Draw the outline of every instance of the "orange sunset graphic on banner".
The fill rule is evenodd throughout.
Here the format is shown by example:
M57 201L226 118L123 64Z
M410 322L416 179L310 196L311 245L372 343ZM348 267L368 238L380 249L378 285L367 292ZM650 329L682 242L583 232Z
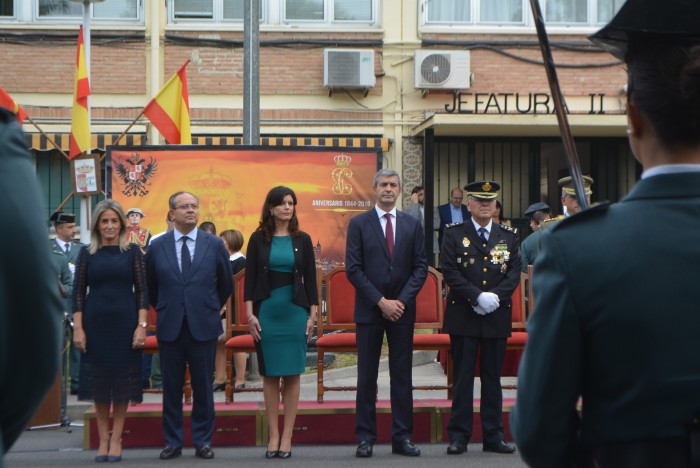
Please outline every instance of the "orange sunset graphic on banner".
M219 148L188 146L175 149L167 147L148 147L124 148L115 147L108 150L112 166L111 197L121 203L124 209L140 208L145 216L140 224L156 234L165 230L169 196L176 191L189 191L200 198L199 222L210 221L216 225L217 233L230 229L239 229L247 240L258 225L265 197L270 188L281 185L294 189L298 199L297 210L301 229L311 236L317 249L317 260L327 269L343 264L345 252L345 236L347 225L351 217L372 207L375 201L372 185L374 175L378 169L378 152L342 149L326 149L320 150Z

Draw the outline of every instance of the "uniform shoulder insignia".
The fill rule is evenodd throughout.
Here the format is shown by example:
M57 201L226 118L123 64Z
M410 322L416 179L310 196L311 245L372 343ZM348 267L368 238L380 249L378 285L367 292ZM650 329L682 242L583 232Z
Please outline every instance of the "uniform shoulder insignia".
M554 229L557 229L561 227L570 225L572 223L576 223L590 219L607 211L607 209L611 206L611 202L602 202L591 206L588 208L568 217L564 217L560 222L555 224Z
M499 226L504 230L514 233L517 233L517 228L514 228L505 224L500 224Z
M463 222L455 222L446 225L446 228L449 228L457 226L463 225Z
M554 218L549 218L543 221L542 224L544 224L556 222L565 219L565 216L563 215L559 215Z

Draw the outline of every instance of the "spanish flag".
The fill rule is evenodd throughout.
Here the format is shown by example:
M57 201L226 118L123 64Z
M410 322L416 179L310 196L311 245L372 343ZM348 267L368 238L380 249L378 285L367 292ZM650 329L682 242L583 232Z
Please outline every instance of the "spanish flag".
M15 102L4 89L0 88L0 106L7 109L16 114L18 120L21 125L28 116L24 109Z
M71 159L88 150L91 142L89 123L88 96L91 94L87 71L87 64L86 60L83 36L83 29L81 25L79 32L78 43L78 48L76 58L76 68L74 84L74 97L72 115L69 158Z
M185 68L189 64L189 59L165 84L157 94L143 110L146 116L170 144L192 144L190 124L189 103Z

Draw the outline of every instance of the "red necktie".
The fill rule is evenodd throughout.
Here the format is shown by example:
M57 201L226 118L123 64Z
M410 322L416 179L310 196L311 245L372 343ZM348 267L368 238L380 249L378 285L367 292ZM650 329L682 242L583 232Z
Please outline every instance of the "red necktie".
M384 216L387 221L385 235L386 235L387 245L390 257L394 256L393 255L394 245L394 239L392 222L391 213L386 213Z

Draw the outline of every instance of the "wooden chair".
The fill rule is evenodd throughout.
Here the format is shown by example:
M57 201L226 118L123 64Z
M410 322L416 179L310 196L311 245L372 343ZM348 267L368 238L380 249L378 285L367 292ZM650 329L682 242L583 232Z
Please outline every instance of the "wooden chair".
M317 382L317 403L323 403L325 391L350 391L357 390L356 386L330 386L325 383L323 378L324 368L324 356L326 352L356 352L357 348L354 317L354 302L355 292L354 288L346 276L344 267L337 267L322 277L326 288L326 315L323 321L319 315L317 328L318 336L316 343L318 359Z
M159 353L159 347L157 338L155 334L157 319L157 314L154 308L150 306L149 311L149 324L147 328L147 333L154 333L147 336L143 349L143 353L150 354L154 354ZM187 363L185 373L184 396L186 404L191 404L192 400L192 396L191 379L189 370L189 366ZM162 389L154 389L150 388L144 390L144 393L162 393Z
M245 332L245 334L231 337L228 338L225 344L227 359L226 367L227 369L227 384L225 392L225 403L233 403L235 393L248 392L260 392L263 388L257 387L238 389L235 388L235 378L233 374L233 354L239 352L251 353L255 351L255 346L253 338L249 331L249 326L246 313L244 297L245 268L233 276L234 289L232 294L227 303L226 327L229 337L232 332Z
M416 329L431 329L434 333L422 334L414 334L413 345L413 350L428 350L445 351L442 355L446 358L445 367L447 374L447 385L412 386L414 390L447 390L448 399L452 399L452 390L453 368L451 361L450 343L449 334L439 332L443 326L444 304L442 292L443 286L443 279L441 273L429 266L428 275L424 284L417 297L416 304Z

